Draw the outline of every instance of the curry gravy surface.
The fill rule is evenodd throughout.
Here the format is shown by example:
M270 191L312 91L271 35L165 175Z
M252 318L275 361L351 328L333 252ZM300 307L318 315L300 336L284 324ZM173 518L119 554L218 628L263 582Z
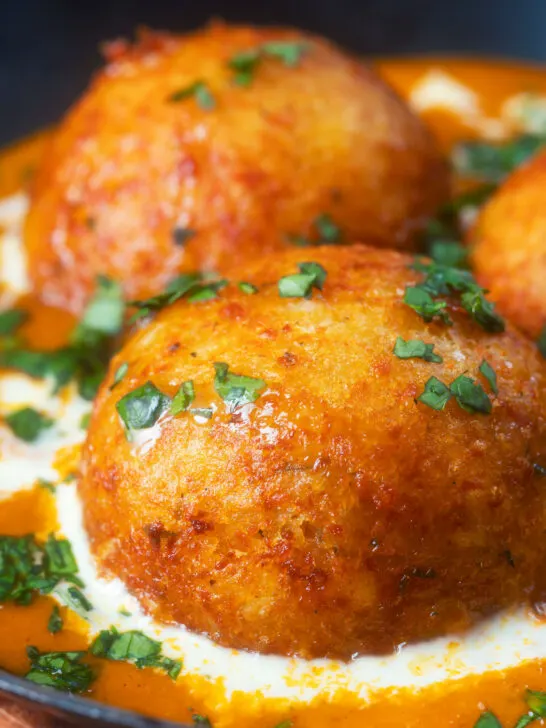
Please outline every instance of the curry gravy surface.
M99 675L86 695L100 701L170 720L191 722L192 713L207 715L215 728L231 726L273 728L282 721L291 720L296 728L325 728L330 726L386 728L403 725L409 728L433 725L472 728L483 709L492 710L504 726L511 726L527 710L523 699L526 688L537 690L546 689L546 660L529 661L516 668L455 679L423 689L382 690L366 704L352 693L340 691L330 698L320 697L307 704L235 692L228 700L222 680L211 682L203 677L183 674L175 683L167 676L149 669L140 670L127 663L90 659ZM522 92L546 93L546 70L500 62L491 63L471 60L416 59L412 60L379 61L376 65L381 74L406 98L411 99L416 87L433 71L443 72L475 93L479 104L479 115L489 120L498 118L506 99ZM43 651L85 649L90 640L85 622L62 606L65 628L53 636L46 628L53 601L42 596L25 608L8 603L0 605L0 666L17 674L23 674L29 669L25 649L31 643ZM3 501L0 510L0 534L21 535L32 532L43 538L57 526L53 496L42 488L17 493ZM30 170L39 160L50 132L44 132L5 151L0 158L0 199L26 187ZM57 347L65 341L73 322L65 313L39 306L27 297L20 303L32 314L22 333L38 348ZM477 121L437 105L421 111L446 151L458 139L481 136ZM64 453L62 469L69 472L78 455L77 451ZM414 670L417 678L421 668L416 664Z

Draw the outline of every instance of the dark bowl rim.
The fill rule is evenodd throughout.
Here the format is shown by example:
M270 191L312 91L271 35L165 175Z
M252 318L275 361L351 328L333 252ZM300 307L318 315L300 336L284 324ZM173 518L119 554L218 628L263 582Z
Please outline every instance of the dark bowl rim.
M103 724L128 728L193 728L187 723L175 723L154 718L132 711L108 705L98 701L44 687L0 669L0 693L7 697L13 698L20 702L26 703L31 708L41 708L51 714L71 720L75 718L83 718L90 723L95 722L97 727Z

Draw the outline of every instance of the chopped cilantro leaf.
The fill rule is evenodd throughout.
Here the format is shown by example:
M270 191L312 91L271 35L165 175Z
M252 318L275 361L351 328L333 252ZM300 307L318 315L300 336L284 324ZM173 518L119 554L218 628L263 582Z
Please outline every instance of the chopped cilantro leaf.
M129 305L138 309L129 321L133 322L173 303L183 297L192 303L207 301L216 298L219 291L227 285L228 281L224 279L212 280L204 274L194 273L182 274L169 283L165 292L147 299L131 301Z
M90 652L95 656L115 661L125 661L134 663L138 668L149 667L155 667L161 669L169 675L173 680L177 678L181 670L182 665L180 661L168 658L161 654L162 647L161 643L148 637L142 632L136 631L120 632L113 627L111 629L101 631L90 646Z
M438 264L453 267L465 268L468 264L468 249L460 243L456 241L440 240L435 240L430 245L429 249L431 258Z
M460 407L465 410L472 413L478 413L489 414L492 409L492 404L481 384L475 382L469 377L465 375L460 375L450 384L450 390Z
M200 417L206 419L211 419L213 415L213 408L193 408L189 411L196 417Z
M463 306L480 326L485 330L492 333L502 333L505 329L505 324L503 318L495 311L495 305L484 297L484 290L480 291L469 291L462 294L461 298L461 302Z
M485 298L486 291L478 284L470 271L439 264L434 262L430 263L418 259L413 263L412 268L425 274L425 280L417 286L407 287L404 302L409 305L428 322L436 315L442 315L444 301L436 301L435 297L458 294L463 307L484 330L496 333L504 331L505 326L504 321L495 310L495 306ZM446 315L443 311L444 322L449 323L449 318L445 319ZM441 306L437 311L436 306Z
M490 386L493 393L498 394L497 376L495 372L489 363L484 359L481 363L479 367L480 372L488 382Z
M258 293L258 288L254 285L246 281L242 281L237 284L240 291L247 295L253 295Z
M114 389L123 379L127 373L130 365L126 362L122 362L116 370L114 374L113 380L110 386L110 391Z
M314 224L320 236L320 243L339 243L341 239L341 233L340 228L336 225L328 214L324 213L316 217Z
M93 606L87 598L78 588L74 587L69 587L67 591L67 597L70 604L76 612L81 613L81 611L88 612L92 610Z
M241 51L233 55L228 61L228 67L234 72L233 81L236 85L245 87L250 85L259 66L264 58L271 58L279 60L289 67L295 67L308 47L308 43L291 41L269 41L255 48Z
M81 693L86 691L95 678L94 674L90 666L80 662L86 652L50 652L40 653L36 647L30 646L27 651L31 666L29 672L24 676L29 680L38 684L73 693Z
M175 245L182 247L192 238L196 235L196 231L190 228L174 227L172 234Z
M215 372L214 387L219 396L234 409L239 406L253 402L260 396L260 391L266 387L266 382L260 379L236 374L229 372L229 365L222 362L214 364Z
M546 326L544 326L541 332L537 341L537 346L542 357L546 358Z
M91 419L91 412L89 412L82 415L79 425L82 430L87 430L89 427Z
M296 66L299 62L302 56L308 48L308 43L297 41L271 41L263 44L261 48L263 53L267 56L281 60L287 67Z
M417 401L421 402L431 408L439 411L444 409L451 396L450 389L438 379L436 377L432 377L427 380L423 393L417 398Z
M482 713L474 725L474 728L502 728L502 724L500 722L492 712L487 711L487 712Z
M278 285L279 295L282 297L306 297L310 296L313 286L321 290L327 275L326 271L320 264L312 262L306 262L298 265L300 272L296 274L285 276L279 280Z
M249 86L253 79L254 73L260 61L261 57L259 48L239 52L231 57L228 61L228 67L234 72L233 81L236 85L243 86Z
M523 134L505 142L495 143L484 141L470 141L461 143L455 146L452 157L452 161L456 171L460 176L493 183L501 182L507 175L529 159L533 155L546 143L546 136Z
M172 399L170 410L171 414L175 416L188 409L195 398L195 391L193 381L189 380L182 383L179 389Z
M193 714L192 717L193 723L195 727L204 728L213 728L212 724L208 717L201 715L197 714Z
M546 692L542 691L527 690L525 699L528 706L535 716L542 718L546 718Z
M423 318L425 322L431 322L436 316L442 319L444 323L448 324L452 322L446 311L447 303L443 301L435 301L427 290L422 286L407 286L405 292L403 302L411 308Z
M542 466L534 462L533 466L534 472L540 477L546 477L546 467L542 467Z
M63 626L63 621L61 617L59 609L57 605L54 605L50 616L48 622L47 629L51 634L55 634L62 630Z
M150 380L147 383L128 393L117 402L116 408L125 426L127 433L136 430L152 427L166 410L168 410L171 404L170 398L159 390Z
M71 339L74 344L83 343L96 344L96 337L113 336L121 330L125 306L123 299L122 289L120 284L103 276L98 276L96 289L93 297L87 306L79 323L72 335Z
M36 485L50 492L51 493L55 493L56 488L56 484L43 478L38 478L36 482Z
M393 351L396 356L401 359L420 358L428 362L441 363L443 362L443 358L433 352L434 344L427 344L420 340L410 340L406 341L401 337L397 337Z
M274 727L277 728L292 728L293 724L294 723L290 720L286 720L279 723Z
M537 716L531 713L528 713L521 716L518 720L514 726L514 728L525 728L536 721L538 718Z
M28 316L26 311L14 308L0 312L0 336L8 336L12 334L27 320Z
M169 96L167 100L172 103L176 103L187 99L194 98L199 107L207 111L213 110L216 106L216 101L206 82L201 80L198 80L193 83L183 88L176 91Z
M5 421L16 437L26 442L31 443L36 441L42 432L52 427L55 421L31 407L26 407L10 414L5 417Z
M74 575L78 572L78 567L69 541L65 539L58 539L52 534L50 534L44 546L45 562L46 572L59 578L69 577Z

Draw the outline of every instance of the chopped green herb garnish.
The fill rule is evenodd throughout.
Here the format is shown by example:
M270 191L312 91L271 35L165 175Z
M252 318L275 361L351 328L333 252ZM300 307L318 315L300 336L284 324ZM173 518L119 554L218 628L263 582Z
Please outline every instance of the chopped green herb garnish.
M497 333L504 331L505 326L504 321L495 310L495 306L485 298L486 291L478 284L470 271L448 266L417 260L412 267L416 270L425 274L425 280L417 286L408 286L403 301L423 317L425 321L430 321L436 315L441 315L445 323L450 323L449 318L443 309L446 305L445 301L436 301L437 296L459 295L461 304L478 324L487 331Z
M172 234L175 245L182 247L192 238L195 236L196 232L195 230L189 228L175 227Z
M29 680L38 684L73 693L82 693L87 690L95 678L94 674L90 666L81 662L86 652L52 652L40 653L36 647L31 646L26 649L31 665L31 670L24 676Z
M286 720L279 723L274 727L277 728L292 728L293 724L294 723L290 720Z
M125 426L127 433L136 430L152 427L166 410L170 409L171 403L170 398L159 390L150 380L147 383L128 393L117 402L116 408Z
M265 388L267 384L263 380L229 372L229 365L222 362L214 364L215 373L214 384L215 390L224 401L229 404L232 409L245 404L253 402L260 396L261 390Z
M44 546L45 561L45 565L47 573L60 578L73 576L77 573L78 567L69 541L65 539L57 539L54 535L50 534Z
M182 383L179 389L173 398L171 403L170 410L171 414L175 416L188 409L189 407L195 399L195 391L193 381L189 380Z
M216 298L219 291L227 285L228 281L224 279L218 279L212 280L204 274L196 273L188 273L179 276L169 283L164 293L142 300L131 301L129 305L138 309L131 319L133 321L148 315L152 312L159 310L173 303L183 297L193 303L205 301Z
M503 318L496 312L494 304L486 299L484 295L485 291L482 290L478 291L469 291L462 294L461 298L461 302L463 306L479 325L486 331L493 333L502 333L505 329L505 324Z
M234 72L233 81L237 86L249 86L252 82L254 73L261 59L260 49L254 49L240 52L231 57L228 62L228 67Z
M233 81L235 84L243 87L248 86L252 83L256 70L264 58L272 58L280 60L287 66L292 67L297 65L308 46L308 43L289 41L272 41L263 44L254 49L250 49L239 52L231 57L228 62L228 67L234 72Z
M546 716L546 692L540 691L527 690L525 699L529 708L536 717L545 718Z
M534 462L533 467L534 471L538 476L542 477L546 477L546 467L544 467Z
M267 56L281 60L287 66L296 66L307 49L309 44L305 42L297 41L271 41L263 44L261 47L262 52Z
M91 419L91 412L89 412L82 415L79 425L82 430L87 430L89 427Z
M199 417L206 419L211 419L213 415L213 408L192 408L190 411L194 416Z
M339 243L341 239L341 233L340 228L336 225L328 214L324 213L317 217L314 224L320 236L320 243Z
M420 402L437 411L443 410L452 396L449 388L438 379L435 377L431 377L425 384L424 392L416 399Z
M290 234L286 236L288 241L298 247L305 247L313 245L330 245L342 242L342 234L340 229L334 222L328 213L323 213L313 220L313 227L316 232L316 237L314 234L313 239L309 239L301 235L296 235Z
M169 96L167 100L172 103L176 103L187 99L194 98L199 107L208 111L213 110L216 106L216 102L212 93L206 82L198 80L193 83L183 88L176 91Z
M475 382L469 377L465 375L460 375L450 384L450 390L460 407L468 412L489 414L492 409L492 404L481 384Z
M481 714L481 715L474 725L474 728L503 728L500 722L493 713L488 711Z
M182 665L181 661L168 658L161 654L162 647L161 643L148 637L143 632L135 631L121 632L113 628L101 631L90 646L90 652L95 656L115 661L122 661L131 662L139 668L154 667L161 669L169 675L173 680L177 678L181 670Z
M7 336L11 335L27 320L28 316L27 312L23 310L14 308L15 309L10 309L0 312L0 336Z
M327 275L326 271L320 264L312 262L305 262L297 265L301 273L285 276L279 280L278 285L279 295L282 297L309 297L313 287L321 290Z
M83 610L83 612L88 612L92 610L93 606L87 598L78 588L74 587L70 587L67 591L68 600L73 607L76 612Z
M420 340L410 340L406 341L401 337L397 337L393 352L397 357L402 359L419 358L423 359L428 362L441 363L443 362L443 358L433 352L434 344L427 344Z
M535 154L540 148L546 144L546 136L525 134L501 143L493 143L485 141L470 141L461 143L455 146L452 157L452 161L457 173L461 176L492 183L501 182L505 177Z
M405 291L403 302L411 308L423 318L425 322L431 322L435 317L439 317L444 323L448 324L452 322L446 311L447 305L446 301L435 301L427 290L421 286L408 286Z
M59 607L55 605L52 610L51 614L49 618L47 628L50 633L55 634L62 630L63 626L63 621L60 615Z
M76 380L80 395L88 400L93 398L99 385L105 374L108 361L110 357L112 339L121 329L124 312L124 305L121 288L118 284L99 276L95 294L88 305L80 322L73 332L68 346L52 351L33 351L18 345L0 352L0 366L15 369L37 378L51 377L54 382L54 394L72 380Z
M114 376L112 383L110 386L110 390L113 390L123 379L127 373L130 365L126 362L122 362L116 370Z
M201 728L213 728L212 724L208 717L202 715L196 714L192 714L192 718L194 726Z
M25 407L6 416L5 421L16 437L26 442L32 443L36 441L42 432L52 427L55 421L31 407Z
M436 240L431 243L429 248L430 256L436 264L452 267L465 268L468 264L468 248L456 241Z
M478 368L480 372L488 382L490 386L493 393L498 395L498 391L497 378L496 373L488 362L484 359Z
M254 285L246 281L242 281L237 284L240 291L247 295L253 295L258 293L258 288Z
M56 484L43 478L38 478L36 482L36 485L50 492L51 493L55 493L56 488Z
M546 358L546 327L545 325L541 332L537 341L537 346L542 357Z
M538 718L535 714L528 713L521 716L518 720L514 726L514 728L525 728L536 721Z

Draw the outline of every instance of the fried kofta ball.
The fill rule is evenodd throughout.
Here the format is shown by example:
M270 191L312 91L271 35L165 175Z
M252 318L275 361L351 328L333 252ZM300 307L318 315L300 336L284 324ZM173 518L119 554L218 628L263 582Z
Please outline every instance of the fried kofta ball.
M490 290L490 297L497 301L500 309L518 326L531 337L538 337L546 322L546 153L543 152L511 175L484 207L471 234L473 249L473 263L480 282Z
M93 289L97 273L122 281L128 298L152 295L180 270L216 270L295 242L360 238L378 246L413 247L416 230L447 196L447 170L425 126L371 70L324 40L290 30L215 26L189 36L148 33L134 46L118 45L110 49L108 65L61 124L36 179L25 233L33 285L46 302L78 312Z
M406 254L358 246L285 251L247 268L247 280L239 287L232 283L207 302L178 301L133 335L115 358L96 402L84 451L80 490L91 547L103 572L120 577L158 619L181 623L227 646L288 655L348 657L354 654L389 651L397 644L466 628L482 616L523 600L543 571L546 480L539 475L546 462L546 365L531 342L512 329L500 334L486 333L453 298L446 308L454 323L426 322L403 301L405 287L420 279ZM427 384L431 406L418 399ZM459 393L448 398L441 383ZM121 367L126 375L112 388Z

